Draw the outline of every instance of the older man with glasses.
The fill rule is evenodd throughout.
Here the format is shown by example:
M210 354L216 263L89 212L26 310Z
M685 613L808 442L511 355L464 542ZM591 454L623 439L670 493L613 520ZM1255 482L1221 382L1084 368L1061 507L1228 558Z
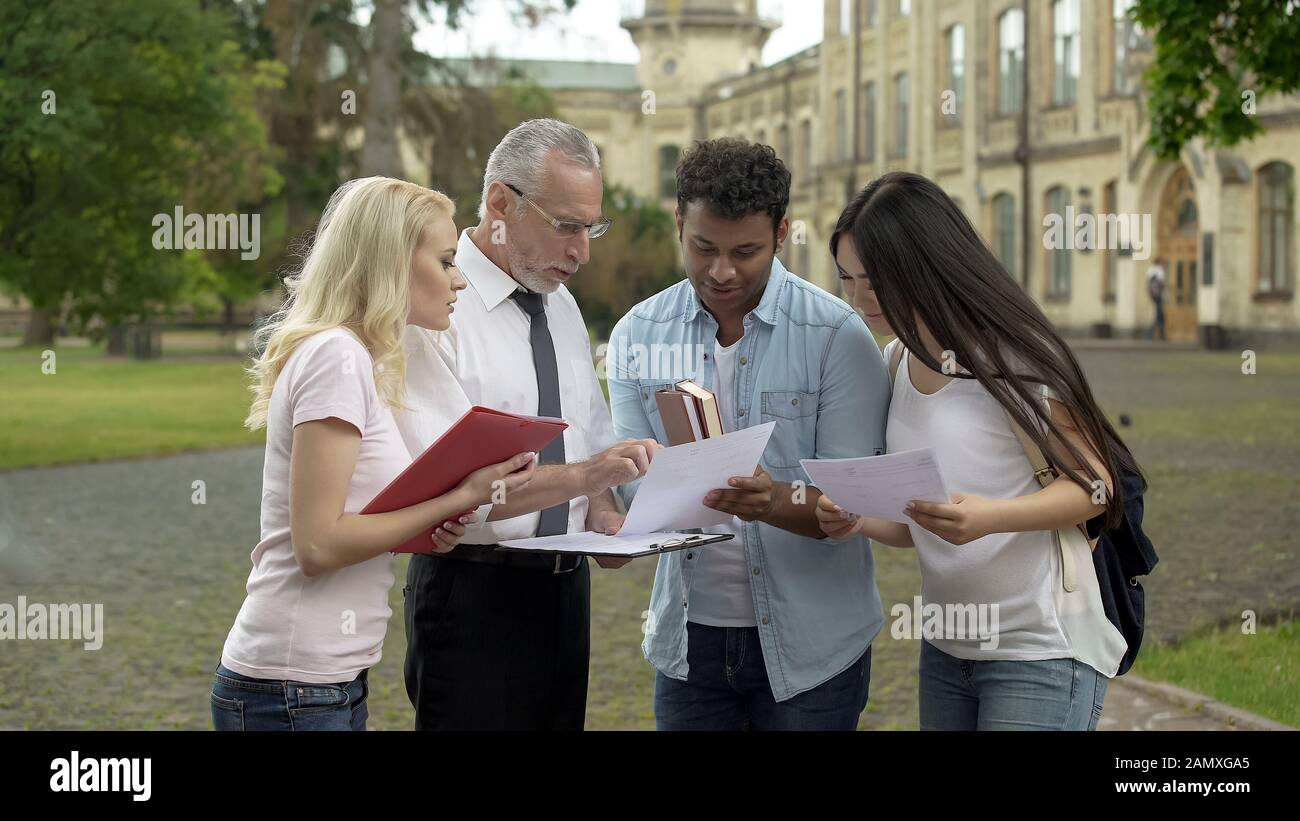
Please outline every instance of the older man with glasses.
M396 418L411 452L419 453L442 433L463 405L476 404L521 414L562 417L570 428L540 454L540 464L527 492L539 513L489 522L483 511L456 548L445 554L413 554L404 591L407 650L405 673L408 694L416 710L416 729L583 729L585 717L589 656L590 578L585 556L553 557L494 550L500 540L592 531L614 533L623 523L610 488L644 475L657 445L653 440L615 441L609 410L595 373L585 321L565 284L589 259L590 241L606 233L612 221L601 216L603 187L596 148L580 129L549 118L522 122L505 136L488 159L477 225L461 233L454 262L470 285L458 298L451 332L436 335L410 325L404 342L408 356L406 411ZM453 399L431 387L444 384L449 369L465 392ZM598 559L602 567L618 567L626 561Z

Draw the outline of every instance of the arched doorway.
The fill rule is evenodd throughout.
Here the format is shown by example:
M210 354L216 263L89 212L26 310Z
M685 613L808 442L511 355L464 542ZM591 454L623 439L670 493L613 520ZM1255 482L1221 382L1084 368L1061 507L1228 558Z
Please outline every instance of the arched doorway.
M1199 220L1194 186L1187 170L1181 165L1166 182L1159 201L1157 229L1156 259L1163 263L1166 274L1165 314L1167 334L1170 341L1194 341L1197 337L1197 287Z

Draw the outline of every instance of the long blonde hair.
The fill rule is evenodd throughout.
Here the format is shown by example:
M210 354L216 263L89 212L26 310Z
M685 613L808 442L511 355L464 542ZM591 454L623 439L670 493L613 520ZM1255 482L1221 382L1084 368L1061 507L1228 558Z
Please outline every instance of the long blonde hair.
M301 341L321 331L343 326L353 332L368 349L374 364L374 377L381 400L400 409L407 361L401 342L408 319L411 260L425 229L437 218L451 218L455 210L452 201L440 192L398 179L377 176L350 180L335 190L322 216L308 254L300 271L285 280L288 295L282 308L255 335L255 349L263 351L248 370L254 399L244 425L254 431L266 425L272 389L282 369Z

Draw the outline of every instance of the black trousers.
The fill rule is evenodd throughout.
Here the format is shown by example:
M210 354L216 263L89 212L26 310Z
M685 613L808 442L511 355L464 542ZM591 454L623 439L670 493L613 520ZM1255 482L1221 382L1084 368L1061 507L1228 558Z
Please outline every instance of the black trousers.
M580 730L584 728L590 653L590 575L586 559L572 572L555 574L548 570L493 565L416 554L411 557L404 596L407 645L405 679L408 695L416 711L416 730Z

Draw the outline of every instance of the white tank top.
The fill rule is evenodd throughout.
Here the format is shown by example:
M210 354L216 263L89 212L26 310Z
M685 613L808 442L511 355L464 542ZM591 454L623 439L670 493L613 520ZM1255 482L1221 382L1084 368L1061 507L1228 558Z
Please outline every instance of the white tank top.
M1099 661L1072 645L1057 613L1053 585L1060 583L1056 560L1058 551L1052 532L1042 531L991 534L957 547L915 524L909 525L921 568L923 610L934 604L944 609L997 604L997 647L977 637L929 639L935 647L957 658L977 660L1037 660L1055 658L1073 658L1107 667L1102 674L1114 675L1109 659ZM922 394L911 384L908 356L902 357L895 377L887 427L887 452L933 447L949 493L966 492L989 498L1008 499L1040 491L1030 464L999 402L974 379L954 379L933 394ZM896 340L886 347L885 361L891 361Z

